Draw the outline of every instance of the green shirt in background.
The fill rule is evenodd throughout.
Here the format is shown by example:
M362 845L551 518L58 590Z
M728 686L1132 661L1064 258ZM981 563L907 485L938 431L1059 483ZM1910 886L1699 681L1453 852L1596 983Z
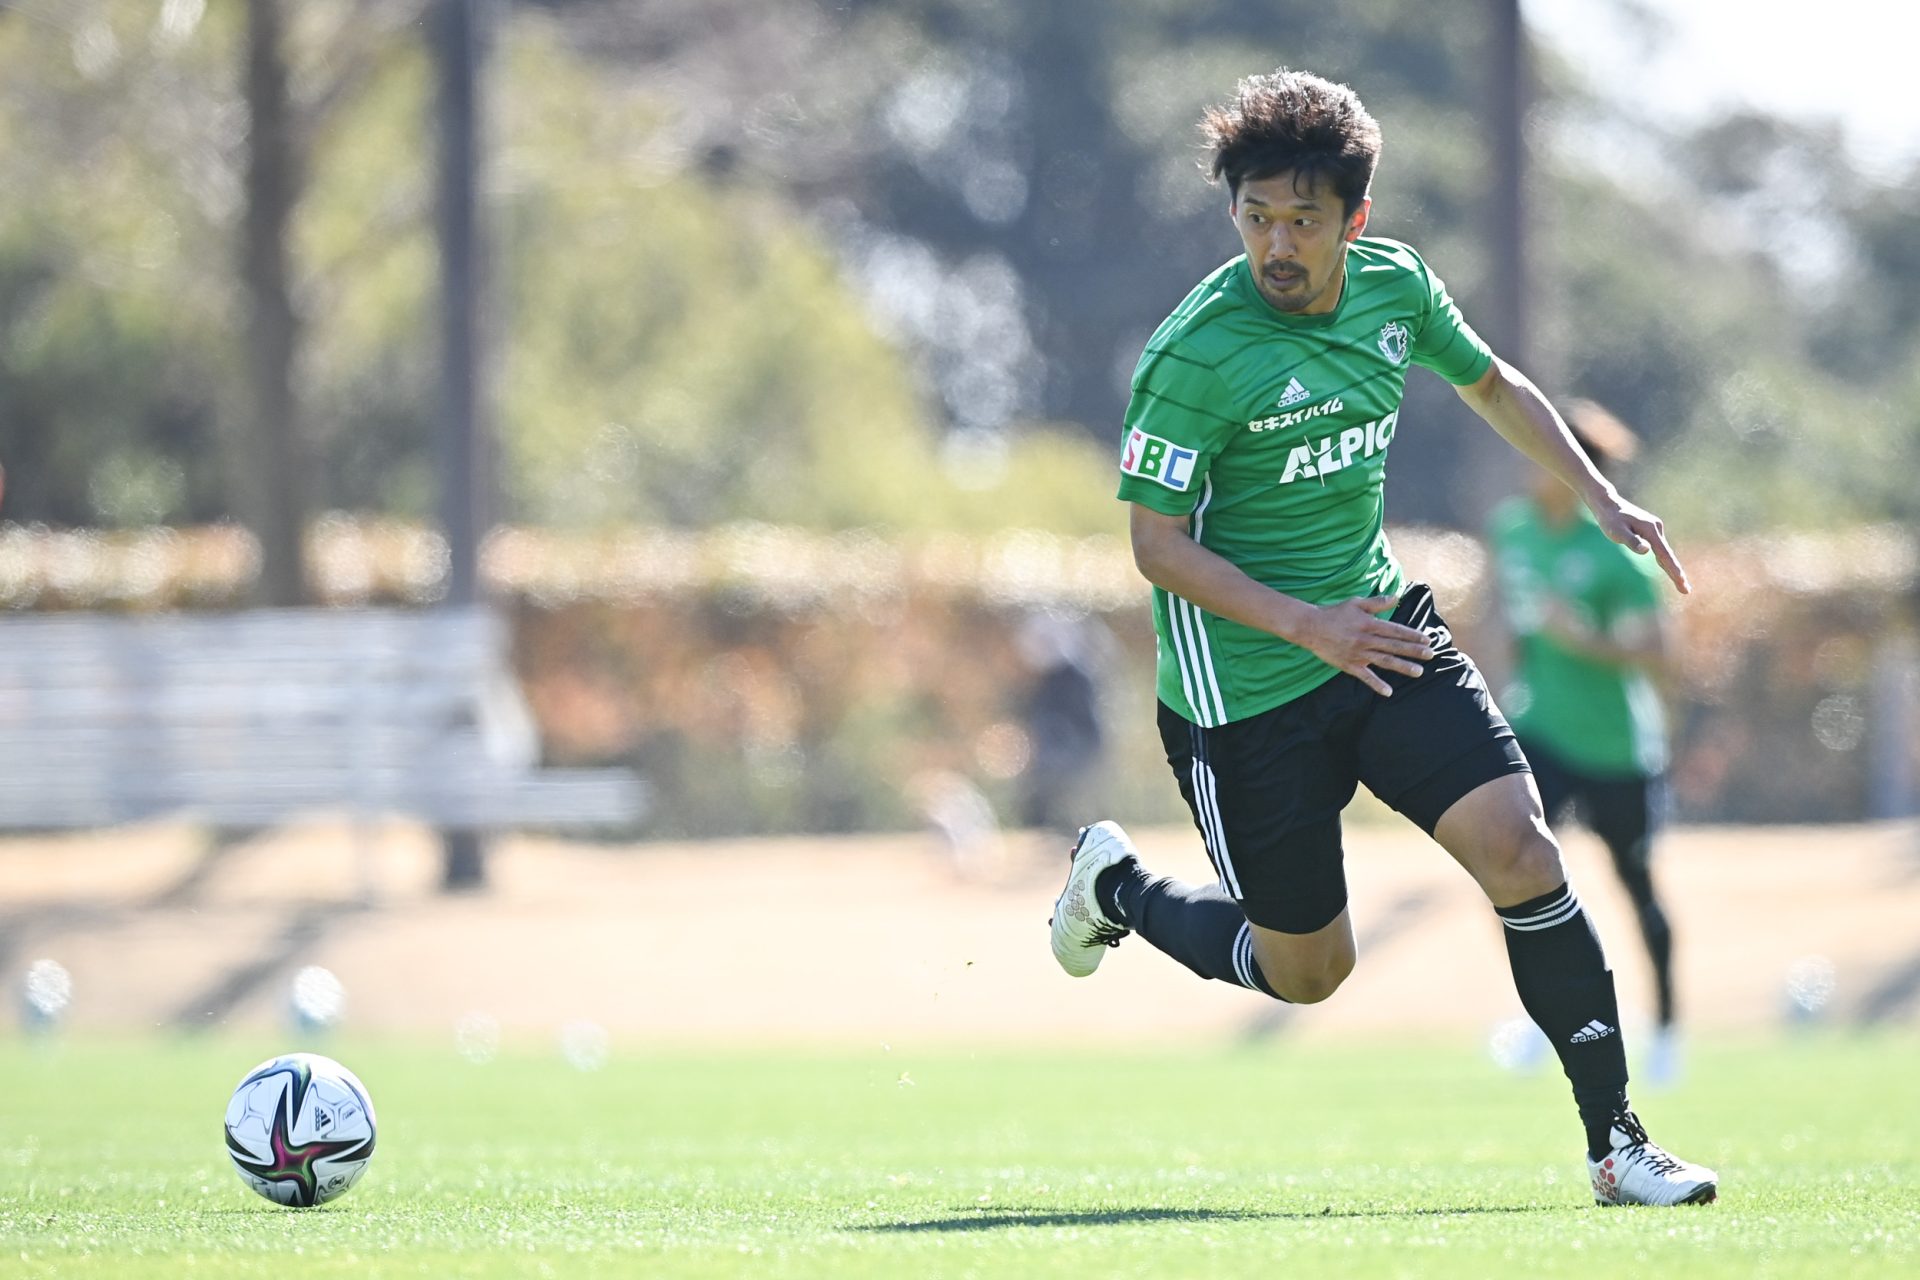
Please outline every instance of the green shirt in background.
M1537 743L1579 770L1606 775L1657 775L1668 759L1664 717L1655 685L1642 668L1597 661L1572 652L1540 630L1549 604L1555 602L1597 633L1612 635L1625 619L1657 613L1661 606L1661 578L1651 556L1639 556L1609 539L1583 505L1565 526L1550 526L1530 498L1512 498L1495 509L1488 528L1506 611L1516 639L1517 665L1514 682L1500 701L1522 742Z
M1383 489L1387 448L1395 434L1409 364L1426 366L1457 386L1475 382L1491 364L1491 354L1414 249L1395 241L1363 237L1348 245L1344 289L1335 310L1318 316L1278 312L1260 296L1244 257L1231 260L1200 283L1152 336L1135 370L1126 418L1118 496L1164 514L1190 517L1191 536L1263 584L1316 605L1399 591L1404 580L1384 530ZM1153 609L1159 644L1157 689L1160 700L1197 724L1212 726L1248 718L1305 694L1338 673L1310 652L1260 630L1214 616L1156 587Z

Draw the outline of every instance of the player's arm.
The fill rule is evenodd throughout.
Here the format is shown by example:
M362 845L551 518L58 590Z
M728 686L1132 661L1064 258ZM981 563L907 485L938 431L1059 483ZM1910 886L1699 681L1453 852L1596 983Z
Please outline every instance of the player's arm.
M1624 499L1594 467L1574 441L1562 418L1527 376L1496 356L1485 373L1476 381L1455 388L1463 400L1521 453L1547 470L1582 498L1610 539L1640 554L1650 552L1681 593L1690 593L1690 581L1666 539L1662 522L1653 514Z
M1329 664L1358 679L1382 696L1391 696L1391 689L1374 668L1417 677L1433 653L1423 632L1374 616L1396 602L1392 596L1352 599L1328 606L1315 606L1260 584L1227 559L1192 540L1188 517L1162 514L1139 503L1129 503L1131 544L1136 565L1148 581L1210 613L1262 630L1305 648Z
M1566 608L1554 604L1546 609L1540 629L1563 648L1590 660L1617 666L1641 668L1654 675L1665 674L1671 650L1670 626L1661 611L1645 611L1623 615L1604 631L1587 624Z

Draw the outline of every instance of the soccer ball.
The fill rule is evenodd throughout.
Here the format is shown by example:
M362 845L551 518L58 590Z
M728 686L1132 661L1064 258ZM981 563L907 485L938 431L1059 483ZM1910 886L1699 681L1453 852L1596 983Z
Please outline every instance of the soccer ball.
M364 1172L375 1147L375 1115L366 1089L352 1072L331 1058L309 1053L294 1053L270 1059L247 1073L233 1093L225 1114L225 1146L242 1180L259 1195L282 1205L306 1207L324 1203L346 1193Z

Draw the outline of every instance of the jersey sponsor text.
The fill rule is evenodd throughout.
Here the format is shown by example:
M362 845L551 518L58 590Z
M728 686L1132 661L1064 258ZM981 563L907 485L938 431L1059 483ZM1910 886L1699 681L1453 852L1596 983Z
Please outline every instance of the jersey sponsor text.
M1152 480L1172 490L1185 493L1191 484L1197 452L1136 428L1129 433L1121 462L1121 470L1125 473Z
M1398 409L1381 418L1342 430L1337 436L1331 434L1313 442L1296 445L1291 449L1279 484L1288 484L1302 478L1321 478L1339 471L1352 464L1357 457L1363 460L1382 451L1390 444L1397 423Z
M1299 410L1251 421L1247 425L1250 432L1266 432L1285 429L1310 419L1341 411L1345 407L1341 397L1335 396L1328 400Z

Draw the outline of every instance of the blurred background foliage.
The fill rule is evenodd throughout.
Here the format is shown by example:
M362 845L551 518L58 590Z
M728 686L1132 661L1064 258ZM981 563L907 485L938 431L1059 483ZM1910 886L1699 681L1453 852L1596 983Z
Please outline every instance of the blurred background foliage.
M1288 63L1355 84L1387 134L1371 229L1417 243L1473 318L1492 293L1487 7L1401 1L1335 7L1285 0L497 0L488 62L485 194L490 226L491 381L500 521L656 558L674 534L756 522L924 547L928 538L1029 528L1072 539L1121 532L1110 469L1130 369L1146 336L1196 279L1237 250L1220 193L1202 179L1195 118L1243 75ZM305 473L293 496L334 531L433 523L440 389L433 74L420 0L281 2L294 181L286 236L298 414L261 424L249 380L247 30L263 0L11 0L0 4L0 438L8 521L54 529L132 531L259 519L259 431L285 425ZM1532 294L1524 364L1551 395L1599 399L1649 439L1628 490L1665 515L1685 549L1729 537L1920 518L1920 170L1870 178L1852 165L1835 127L1747 113L1680 130L1653 104L1609 101L1572 66L1539 56L1529 125ZM521 617L549 725L613 727L572 736L580 756L627 756L658 780L678 779L676 830L840 828L899 822L911 770L980 767L1022 679L1008 636L1040 601L926 604L848 621L858 636L793 621L834 603L740 599L721 582L659 623L575 618L580 635ZM1415 377L1389 483L1397 521L1478 533L1490 453L1465 443L1485 432L1437 379ZM1714 729L1720 759L1854 749L1800 706L1864 698L1865 676L1830 664L1797 681L1780 729ZM1146 731L1117 749L1122 811L1173 812ZM738 734L706 726L708 702L668 703L673 682L746 697ZM1760 776L1738 794L1701 781L1693 816L1739 816L1767 791ZM1732 709L1786 679L1755 658L1750 684L1711 703ZM1146 697L1139 669L1114 684ZM1150 725L1132 703L1115 724Z
M1235 248L1218 193L1200 179L1193 120L1241 74L1287 62L1356 83L1387 130L1373 230L1417 241L1472 311L1488 275L1483 25L1410 2L1337 12L1288 0L1177 4L868 0L833 6L775 0L525 0L496 7L490 91L490 167L502 517L569 528L635 522L694 527L747 516L820 527L1112 529L1104 461L1140 342L1189 284ZM1624 113L1548 59L1532 117L1535 296L1529 363L1551 392L1599 398L1654 440L1640 489L1691 534L1911 516L1920 419L1920 182L1871 182L1852 168L1833 128L1744 115L1684 134ZM248 480L237 238L248 115L241 77L245 6L201 0L19 0L0 19L0 455L24 478L9 503L16 520L123 527L241 517ZM321 0L289 8L286 43L304 172L291 233L303 455L312 459L314 508L419 518L432 515L437 363L430 75L418 4ZM1411 411L1434 424L1397 442L1396 476L1458 478L1463 411L1431 380L1419 379ZM1471 527L1470 485L1398 484L1393 505L1402 519Z

